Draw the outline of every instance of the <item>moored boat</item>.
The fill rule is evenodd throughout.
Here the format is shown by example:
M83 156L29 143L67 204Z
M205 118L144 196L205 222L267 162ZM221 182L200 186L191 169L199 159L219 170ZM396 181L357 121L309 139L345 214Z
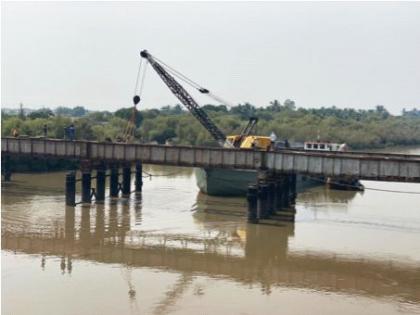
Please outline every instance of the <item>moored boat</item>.
M363 191L364 187L357 178L349 176L344 177L328 177L326 181L327 186L332 189L342 190L346 190ZM348 145L344 143L336 143L317 141L308 141L304 143L304 150L309 151L335 152L344 152L349 151Z

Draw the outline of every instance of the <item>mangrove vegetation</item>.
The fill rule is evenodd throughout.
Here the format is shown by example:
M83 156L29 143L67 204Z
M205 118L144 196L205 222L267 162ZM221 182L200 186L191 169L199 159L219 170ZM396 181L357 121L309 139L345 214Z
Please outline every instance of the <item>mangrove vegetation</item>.
M392 115L382 106L378 105L373 109L365 110L348 108L342 109L335 107L309 108L297 108L292 99L281 102L274 100L268 106L260 107L247 103L228 108L223 105L206 105L202 107L225 134L238 134L252 116L259 117L259 122L254 133L260 135L270 135L273 131L279 139L300 142L319 138L324 141L345 142L355 149L383 147L387 146L420 144L420 109L403 110L401 115ZM122 108L114 112L104 111L90 111L81 106L70 108L61 106L54 109L44 108L37 110L2 110L2 136L10 136L14 128L18 130L20 136L42 136L46 124L47 136L53 138L64 138L67 125L74 124L77 139L105 141L114 140L123 133L132 112L132 108ZM135 135L137 142L162 144L168 141L175 144L192 145L216 145L209 134L189 112L179 105L163 107L159 109L149 109L137 111Z

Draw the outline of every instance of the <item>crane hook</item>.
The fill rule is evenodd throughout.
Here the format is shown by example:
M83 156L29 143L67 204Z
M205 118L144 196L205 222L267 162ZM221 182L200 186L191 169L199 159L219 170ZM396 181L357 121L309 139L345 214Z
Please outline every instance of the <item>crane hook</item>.
M137 95L136 94L133 98L133 102L135 106L136 105L140 102L140 97Z

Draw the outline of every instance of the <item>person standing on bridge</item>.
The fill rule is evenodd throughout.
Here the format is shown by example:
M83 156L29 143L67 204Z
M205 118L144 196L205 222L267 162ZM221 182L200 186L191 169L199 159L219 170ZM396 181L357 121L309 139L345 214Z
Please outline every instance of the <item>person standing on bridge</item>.
M74 141L75 139L75 129L74 124L71 124L68 128L69 137L71 141Z
M12 128L11 133L13 137L18 137L19 136L19 132L18 128Z
M45 137L47 137L48 129L48 128L47 124L44 124L43 129L44 138Z

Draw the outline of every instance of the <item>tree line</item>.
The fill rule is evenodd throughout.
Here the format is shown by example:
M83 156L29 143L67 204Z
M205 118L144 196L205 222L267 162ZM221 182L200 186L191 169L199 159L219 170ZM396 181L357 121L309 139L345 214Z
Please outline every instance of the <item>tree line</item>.
M420 144L420 110L414 108L410 110L404 109L401 115L391 115L384 106L379 105L372 109L361 109L329 107L315 108L297 108L294 101L288 99L282 103L275 99L266 107L257 107L249 103L240 104L229 108L223 105L206 104L202 107L214 121L227 135L240 133L247 123L250 116L258 117L259 121L254 134L269 136L273 131L279 139L300 142L319 138L324 141L347 143L354 149L383 147L387 146ZM104 141L108 139L115 139L122 134L132 113L132 108L122 108L114 112L104 111L90 111L81 106L72 108L60 106L55 109L43 108L26 114L22 111L15 113L2 112L2 136L10 136L12 128L18 128L20 135L35 136L43 135L44 126L47 125L47 137L63 139L66 127L73 123L76 130L76 138L80 139ZM157 109L141 110L137 112L135 133L136 141L145 143L154 142L162 144L169 140L174 144L193 145L216 145L215 141L193 116L180 105L168 106Z

